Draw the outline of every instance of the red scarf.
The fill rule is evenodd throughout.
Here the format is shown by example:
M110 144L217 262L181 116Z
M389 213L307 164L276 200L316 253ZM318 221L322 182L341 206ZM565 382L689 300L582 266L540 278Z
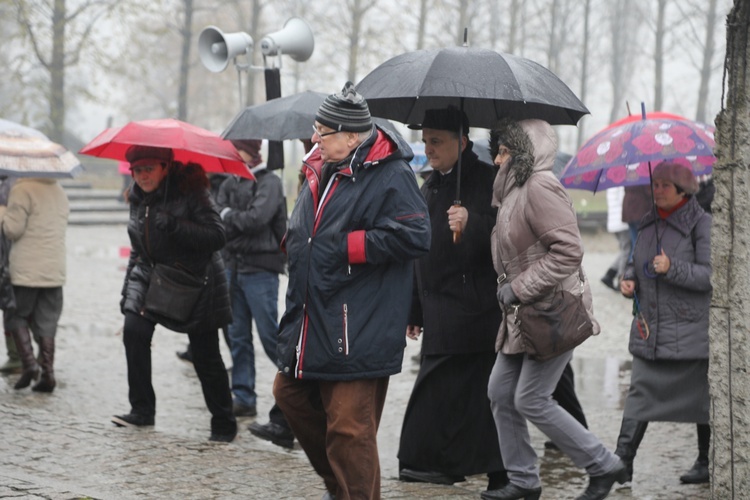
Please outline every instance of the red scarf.
M657 207L658 213L661 219L665 220L667 218L673 213L686 204L689 200L689 198L685 197L682 200L669 210L665 210Z

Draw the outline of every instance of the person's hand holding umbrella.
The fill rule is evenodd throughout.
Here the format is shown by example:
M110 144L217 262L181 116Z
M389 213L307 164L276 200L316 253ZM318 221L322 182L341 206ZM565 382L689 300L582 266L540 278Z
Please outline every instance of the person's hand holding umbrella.
M455 243L459 243L461 234L467 225L469 216L467 209L460 205L454 205L447 211L449 227L454 234L453 238Z

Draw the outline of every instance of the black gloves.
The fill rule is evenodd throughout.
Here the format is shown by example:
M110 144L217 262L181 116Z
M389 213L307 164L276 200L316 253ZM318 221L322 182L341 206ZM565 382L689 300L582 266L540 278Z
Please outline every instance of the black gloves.
M177 220L175 216L174 216L166 210L162 209L162 210L157 211L154 222L156 227L160 230L167 232L172 232L176 228L177 224Z
M506 283L498 288L497 293L497 299L499 303L504 306L508 306L515 303L518 303L519 301L512 288L510 283Z

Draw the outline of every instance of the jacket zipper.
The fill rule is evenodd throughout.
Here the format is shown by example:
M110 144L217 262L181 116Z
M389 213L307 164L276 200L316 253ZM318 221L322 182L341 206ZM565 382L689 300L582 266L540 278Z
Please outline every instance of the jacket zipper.
M347 357L349 353L348 325L348 306L345 302L343 305L343 328L344 340L343 338L344 344L344 353Z

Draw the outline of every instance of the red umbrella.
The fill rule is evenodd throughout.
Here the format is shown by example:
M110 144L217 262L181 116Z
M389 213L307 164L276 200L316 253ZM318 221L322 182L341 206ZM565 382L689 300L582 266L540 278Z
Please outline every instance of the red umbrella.
M253 179L254 177L231 142L209 131L175 119L158 119L131 122L122 127L106 129L80 150L81 154L118 160L126 160L125 153L131 145L139 145L172 148L176 161L199 163L208 172L234 174Z

